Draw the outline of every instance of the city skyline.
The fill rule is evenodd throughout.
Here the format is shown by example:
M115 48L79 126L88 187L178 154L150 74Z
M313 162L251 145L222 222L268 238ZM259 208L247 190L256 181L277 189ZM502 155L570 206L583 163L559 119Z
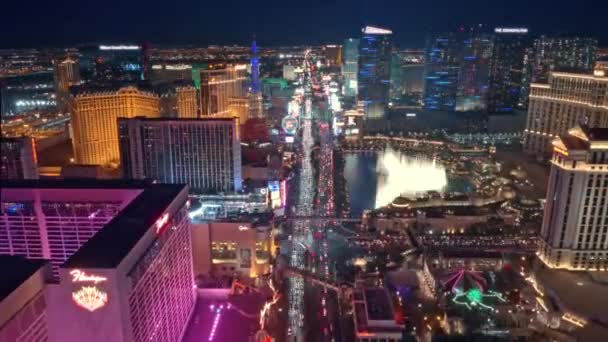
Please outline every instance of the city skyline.
M390 0L372 4L368 1L315 1L302 5L288 4L273 0L256 5L240 0L227 3L206 4L188 0L180 0L169 5L156 0L146 3L146 7L135 3L126 5L115 0L105 1L105 6L96 8L95 15L86 15L69 10L82 5L72 0L63 0L59 2L32 4L13 2L6 4L6 13L15 13L2 22L2 31L12 33L0 42L0 48L21 48L38 46L62 47L91 42L151 42L158 45L173 44L179 45L248 44L253 36L257 37L260 46L270 46L304 44L320 44L341 42L344 38L359 36L361 27L372 24L391 28L395 34L395 44L405 47L422 47L430 34L483 24L490 30L495 26L526 26L533 35L547 34L554 35L566 34L596 37L602 46L608 44L608 33L603 28L602 16L608 5L599 5L589 0L584 0L575 7L564 9L547 0L536 1L533 5L521 0L506 2L492 3L473 0L454 7L446 0L423 3ZM27 13L28 24L24 25L24 13ZM112 18L112 25L107 25L107 18ZM308 18L315 18L313 26ZM415 7L415 14L409 9Z

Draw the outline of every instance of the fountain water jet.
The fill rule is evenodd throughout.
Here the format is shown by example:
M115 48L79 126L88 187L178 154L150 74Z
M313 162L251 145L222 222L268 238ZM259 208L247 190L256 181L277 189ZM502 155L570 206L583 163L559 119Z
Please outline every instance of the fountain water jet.
M376 170L379 175L378 179L375 209L391 203L397 197L401 195L410 196L414 196L420 193L432 190L442 192L448 184L446 170L442 165L438 165L434 159L430 159L423 156L408 156L396 151L389 147L383 153L378 155L378 161Z

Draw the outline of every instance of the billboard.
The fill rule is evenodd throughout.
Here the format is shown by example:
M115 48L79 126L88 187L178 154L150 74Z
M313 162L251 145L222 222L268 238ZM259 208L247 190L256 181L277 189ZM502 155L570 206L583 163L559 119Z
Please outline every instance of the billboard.
M269 181L268 184L268 193L270 200L271 207L272 209L281 207L282 205L281 194L281 185L279 181Z
M283 118L282 123L282 127L286 134L289 135L295 135L297 131L298 127L298 119L292 116L287 116Z

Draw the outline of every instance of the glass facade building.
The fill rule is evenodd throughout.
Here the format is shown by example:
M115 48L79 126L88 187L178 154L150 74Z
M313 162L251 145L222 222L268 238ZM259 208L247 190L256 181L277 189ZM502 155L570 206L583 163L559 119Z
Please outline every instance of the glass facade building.
M491 36L471 30L445 34L440 35L431 40L426 52L425 75L425 85L424 104L426 109L433 110L456 111L477 111L486 109L489 77L489 73L493 42Z
M527 28L496 28L495 31L492 56L490 67L490 78L488 94L488 111L494 113L506 113L511 112L515 109L525 107L525 84L530 81L525 79L524 64L526 52L529 45L528 32Z
M359 45L358 95L359 101L363 101L365 110L365 120L383 119L387 116L390 85L390 74L392 43L391 44L392 31L386 29L370 26L363 28L363 33Z
M358 89L357 81L359 53L359 39L350 38L343 41L343 60L342 64L343 88L344 96L351 97L357 97L357 87Z
M197 194L221 192L235 192L241 190L241 154L237 120L225 118L195 119L158 119L134 118L134 119L118 119L121 161L124 176L131 179L151 179L161 183L188 184L192 193Z
M460 67L459 58L461 42L452 34L438 36L428 44L426 53L424 105L427 110L439 110L454 111L456 107L456 100Z

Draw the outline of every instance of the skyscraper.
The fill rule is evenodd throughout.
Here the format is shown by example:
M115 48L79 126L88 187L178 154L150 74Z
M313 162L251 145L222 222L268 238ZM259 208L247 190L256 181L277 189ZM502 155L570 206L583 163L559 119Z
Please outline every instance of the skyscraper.
M431 110L437 110L454 111L456 107L456 98L457 94L458 78L460 70L460 61L459 57L461 49L461 42L452 34L446 34L435 37L427 47L425 62L425 80L424 103L425 108Z
M549 179L538 254L540 259L549 267L573 270L608 270L608 230L606 223L608 216L606 205L608 198L608 128L589 128L585 126L577 126L553 141L553 154Z
M383 119L387 116L390 84L390 75L391 55L392 45L391 41L392 31L383 28L371 26L366 26L362 31L362 35L359 46L358 94L359 100L364 102L365 108L365 120Z
M339 66L341 62L342 58L342 47L339 45L327 45L323 47L324 56L327 64L327 65L332 67L335 66Z
M30 137L12 138L6 138L2 137L0 140L0 179L4 180L9 179L38 179L37 158L37 153L34 139Z
M608 127L608 78L601 73L595 74L582 74L551 72L547 83L532 83L528 111L527 123L524 132L524 151L528 153L543 156L549 155L552 151L551 140L567 133L569 129L578 124L583 124L592 127Z
M74 110L71 121L72 125L74 154L76 163L83 164L96 164L101 165L119 162L120 157L119 152L116 119L120 117L129 118L138 116L155 117L160 117L159 100L157 95L141 91L134 87L123 87L116 91L83 93L76 96L74 102Z
M121 161L124 177L132 179L150 179L163 183L188 184L192 194L200 194L208 192L233 192L241 190L241 154L238 133L237 120L229 118L179 119L140 118L124 119L120 118L118 122Z
M546 82L551 71L565 71L572 72L589 73L593 71L598 41L592 38L572 37L551 37L541 36L535 40L532 47L533 53L531 62L532 68L531 82Z
M257 45L255 41L253 41L251 49L251 59L250 63L251 71L250 80L249 95L248 93L249 103L248 107L249 113L248 118L263 118L264 114L263 109L263 97L261 91L260 81L259 76L259 58L257 50ZM241 119L240 124L245 124L246 120ZM241 108L244 106L239 106L236 108Z
M36 181L5 182L0 190L0 209L3 218L0 222L0 254L20 255L29 258L50 260L54 273L54 282L44 284L44 301L37 301L36 309L46 308L49 341L75 342L84 340L93 342L112 341L179 341L188 322L196 301L192 262L192 250L190 225L187 211L189 206L187 186L118 181ZM34 312L29 312L18 327L23 328L34 319ZM30 336L28 340L37 341L41 339Z
M495 28L492 57L490 65L490 70L488 96L488 111L493 113L498 112L510 112L519 107L525 107L525 101L522 97L525 85L528 81L525 79L524 66L525 53L528 46L528 28Z
M582 73L590 73L593 71L596 58L597 44L597 40L591 38L573 37L550 37L542 36L534 40L533 44L527 50L524 63L524 77L521 98L522 107L527 107L528 105L530 90L530 83L534 82L541 83L547 83L551 71L560 71Z
M180 118L198 118L198 104L197 93L196 89L192 86L186 86L182 87L176 87L177 107L177 116Z
M69 111L70 87L80 83L80 74L78 61L70 57L68 57L62 60L55 60L53 64L54 72L54 83L57 105L58 109L65 112Z
M489 77L490 61L492 56L493 44L491 36L471 30L468 34L464 35L462 43L462 49L459 55L459 62L460 66L457 89L456 100L456 111L474 111L485 110L487 105L487 96Z
M230 114L229 105L229 99L236 97L246 97L247 68L245 64L231 65L218 64L220 65L210 65L208 69L200 70L200 94L201 116L227 116Z
M344 96L349 97L357 97L357 80L359 57L359 39L350 38L343 41L343 53L342 55L343 59L342 65L343 87Z

